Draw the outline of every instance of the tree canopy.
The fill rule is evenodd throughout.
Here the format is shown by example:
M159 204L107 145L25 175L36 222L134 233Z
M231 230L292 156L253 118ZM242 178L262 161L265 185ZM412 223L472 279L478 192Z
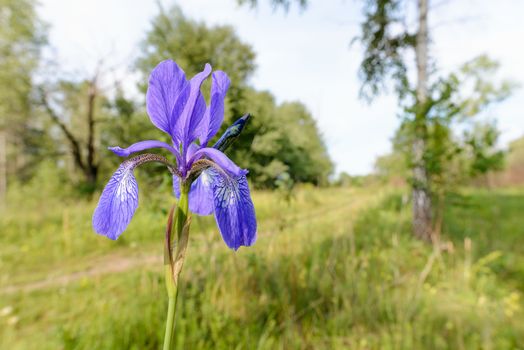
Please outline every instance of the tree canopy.
M161 9L159 14L153 19L151 31L147 32L142 45L143 50L135 65L142 73L142 82L146 82L148 74L157 63L166 59L174 59L185 71L187 76L191 76L202 70L204 64L209 62L215 69L223 70L231 77L231 86L227 96L224 128L245 113L250 113L253 117L243 132L242 136L228 152L232 158L242 166L250 169L250 178L257 187L274 187L278 177L283 174L288 174L294 182L310 182L316 184L326 184L334 168L312 115L301 102L288 102L278 105L271 93L258 91L249 85L249 79L256 67L255 54L251 46L241 41L231 26L210 26L187 18L177 6L167 10ZM203 89L205 96L209 90L209 84L205 84Z

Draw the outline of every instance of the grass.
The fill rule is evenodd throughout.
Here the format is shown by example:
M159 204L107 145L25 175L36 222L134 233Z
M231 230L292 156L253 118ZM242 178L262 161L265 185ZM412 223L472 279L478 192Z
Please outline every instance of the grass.
M522 245L524 237L519 218L524 208L524 192L513 193L472 191L462 196L455 196L447 210L443 236L447 249L439 253L411 237L409 230L409 205L400 193L385 192L379 189L321 189L305 188L298 191L289 206L277 193L257 192L254 197L259 223L259 239L254 247L233 253L221 241L212 218L195 218L186 262L182 276L176 340L179 349L524 349L524 317L522 309ZM2 273L0 284L0 348L13 349L64 349L157 349L161 345L167 303L161 264L141 264L113 273L101 273L125 259L140 261L162 253L162 235L165 217L172 199L150 195L144 199L128 231L116 243L92 234L89 221L95 202L44 202L38 199L29 204L14 198L12 203L24 203L24 211L13 205L0 219L0 266ZM87 270L100 272L77 278L67 283L52 284L53 277ZM51 277L51 284L25 292L23 285ZM5 288L14 286L20 290L7 292Z

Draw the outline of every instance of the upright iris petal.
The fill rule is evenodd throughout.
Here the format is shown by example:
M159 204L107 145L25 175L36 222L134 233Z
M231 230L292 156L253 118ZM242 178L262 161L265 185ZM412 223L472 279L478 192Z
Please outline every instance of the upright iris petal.
M204 81L211 73L211 66L207 63L204 70L191 79L190 83L185 87L180 96L173 109L171 119L175 121L175 123L172 127L171 134L175 139L180 141L184 149L197 138L196 134L202 120L206 107L205 100L200 90L201 86Z
M205 146L210 139L217 133L224 119L224 99L230 84L230 81L227 75L221 71L217 71L213 73L212 78L211 97L209 107L206 109L199 133L199 137L201 145Z
M184 71L172 60L166 60L157 65L150 75L148 89L146 95L146 105L148 114L152 123L158 128L166 133L170 134L176 120L173 120L173 109L182 92L189 84L186 79Z
M104 189L94 213L92 222L96 232L109 238L115 240L127 227L132 217L138 206L138 186L135 178L133 172L135 165L132 161L124 161L113 175Z

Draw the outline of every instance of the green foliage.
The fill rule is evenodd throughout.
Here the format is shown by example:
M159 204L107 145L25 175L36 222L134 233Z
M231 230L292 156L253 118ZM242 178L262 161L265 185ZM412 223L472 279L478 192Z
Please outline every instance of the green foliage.
M210 27L202 22L197 22L186 17L179 8L175 6L166 11L160 7L160 12L152 21L152 29L147 33L142 45L143 53L136 64L140 71L147 77L152 69L161 61L167 59L173 59L184 69L187 75L191 76L201 71L205 63L210 63L214 69L227 70L233 86L243 85L254 71L255 67L254 61L255 54L252 48L240 40L231 26L216 26Z
M508 159L508 163L513 164L524 164L524 136L523 136L511 142L509 146Z
M479 160L488 153L478 148L486 146L485 142L461 142L456 139L453 130L459 122L478 114L492 103L503 100L511 92L513 85L506 82L497 87L490 80L498 65L484 55L464 65L460 71L447 77L438 77L436 69L428 57L430 38L428 31L428 0L417 1L417 28L413 32L407 25L410 19L406 10L409 2L401 0L367 0L364 6L365 20L361 24L362 36L356 39L364 45L364 57L360 65L360 74L362 82L361 95L369 101L381 93L389 82L393 82L402 112L402 122L396 138L402 142L394 148L406 156L412 175L408 177L413 191L413 228L416 235L429 241L432 234L438 236L442 218L443 194L461 180L461 172L457 170L458 159L466 146L475 149L471 152L475 159L468 174L485 173L499 164L498 156ZM438 206L433 207L431 196L437 201ZM435 228L432 228L432 217L435 218ZM409 63L413 56L415 65ZM417 81L410 81L414 75Z
M45 76L41 84L36 87L32 80L39 58L39 50L45 42L45 32L34 11L34 3L30 1L15 2L5 0L0 9L0 21L5 24L0 31L0 50L5 53L0 60L0 132L8 138L7 161L0 160L0 172L16 176L17 180L27 181L35 175L40 159L52 159L58 167L65 168L71 182L81 191L91 193L99 185L98 178L107 179L120 160L108 152L107 147L117 145L126 146L143 139L160 139L170 143L169 136L161 133L150 123L142 101L129 98L124 93L119 82L115 82L116 90L114 95L98 83L107 80L100 65L93 77L63 78L66 72L59 72L59 61L52 76ZM255 54L251 46L241 41L231 26L211 26L189 19L175 6L166 11L160 7L160 13L152 20L152 29L146 34L141 46L141 53L135 63L143 78L140 88L145 92L150 71L162 60L175 59L189 77L200 71L207 61L216 69L226 71L232 82L226 101L224 129L241 115L250 112L254 117L230 154L233 159L252 172L251 180L259 187L276 187L275 179L288 172L293 182L308 182L325 185L333 167L318 129L309 111L299 102L277 106L271 93L256 91L247 84L255 69ZM145 171L148 185L158 185L169 181L169 177L158 173L158 168L148 167ZM204 95L208 98L209 80L203 87ZM5 190L0 182L0 198ZM6 170L4 164L11 167Z
M56 153L52 158L58 161L65 162L71 170L70 175L73 183L77 184L85 193L92 193L96 187L99 167L101 162L99 154L100 142L97 124L102 120L107 120L108 110L108 99L99 87L98 73L91 79L63 79L57 78L54 82L49 81L38 86L38 107L45 119L50 125L48 133L56 146Z
M35 147L37 143L45 144L47 139L45 133L41 132L39 121L35 118L31 100L33 89L33 75L37 67L41 48L45 41L45 27L38 18L35 9L35 1L29 0L0 0L0 133L6 138L6 145L0 145L0 147L6 147L6 159L0 159L0 165L5 160L7 169L0 169L0 178L7 175L8 179L26 180L34 173L31 164L38 162L45 153L39 147Z
M509 148L507 155L506 167L504 172L499 175L504 175L503 184L508 184L515 185L519 184L522 185L524 181L524 137L520 137L520 138L510 143Z
M479 124L470 132L466 132L465 138L465 142L469 147L472 154L471 159L470 173L472 177L475 177L489 173L488 172L502 169L504 165L505 152L496 148L497 146L497 141L500 133L493 124Z
M35 2L31 0L1 0L0 5L0 112L1 118L0 127L4 128L10 126L14 123L21 123L26 122L28 118L30 99L32 88L32 74L37 66L41 47L45 40L42 24L37 18L35 10Z
M377 184L377 177L375 174L361 175L351 175L345 172L341 172L338 177L333 184L334 186L343 187L353 187L357 188L368 187L372 187ZM378 179L383 180L385 179L379 177Z
M242 90L246 85L248 79L255 70L255 54L250 45L244 43L240 40L232 27L223 25L210 27L205 24L187 18L178 7L175 6L166 11L160 7L160 12L152 21L152 28L147 34L141 45L142 53L136 63L136 67L142 72L143 80L142 87L145 91L148 76L152 69L160 62L167 59L173 59L183 68L187 76L192 76L201 71L206 63L210 63L214 69L226 71L231 80L231 87L228 94L229 108L236 115L242 115L245 111L240 111L236 106L237 101L242 98ZM209 85L205 84L204 91L208 91Z
M440 79L430 86L431 93L425 106L426 124L424 162L431 185L432 194L438 199L443 193L503 167L505 154L499 147L498 142L499 132L494 123L477 122L475 119L492 104L505 99L516 85L507 81L496 83L496 69L498 65L484 56L479 57L465 64L456 72L451 73L448 77ZM410 175L408 170L414 166L412 152L413 143L416 136L415 128L419 125L415 122L417 103L414 99L404 105L401 126L393 139L394 149L392 153L377 160L376 171L383 176L390 178L395 175L402 175L409 179ZM458 128L462 134L455 132Z
M376 188L356 191L349 189L302 189L289 204L278 200L275 193L255 192L254 198L260 225L260 238L254 247L231 253L222 242L211 217L195 218L180 294L176 341L179 349L278 349L301 348L328 349L503 349L522 348L524 341L522 234L519 220L524 200L521 192L505 193L472 192L466 197L450 198L444 235L447 248L437 256L432 248L413 238L410 232L410 215L405 197L399 193L387 194ZM155 191L146 191L148 206L141 206L128 231L116 243L94 234L88 224L94 203L50 198L50 202L22 203L27 212L22 213L17 203L0 218L0 267L4 272L0 287L0 348L25 349L37 344L42 349L157 349L162 339L166 306L161 243L169 201ZM26 291L5 292L13 285Z
M327 180L333 169L333 165L327 154L326 148L319 133L314 120L305 106L297 102L285 103L280 106L274 106L273 98L265 92L261 94L253 91L254 96L247 94L246 104L252 108L254 117L248 131L243 137L247 142L253 136L249 158L244 160L241 155L235 157L248 166L256 185L264 187L272 187L276 178L285 173L289 174L294 182L309 182L319 185L327 184ZM241 146L236 146L240 151L246 149ZM265 99L259 99L258 96L263 97L265 93ZM266 100L265 106L259 104Z
M517 139L510 143L509 148L510 150L508 156L508 163L511 164L524 164L524 137L521 137Z
M259 92L248 86L247 82L255 68L255 54L250 46L240 41L232 28L228 26L209 27L204 24L187 19L176 6L167 11L162 9L159 15L153 20L153 29L148 32L142 45L143 51L136 64L146 78L154 66L164 59L174 59L190 76L200 71L206 62L211 63L215 69L221 69L227 72L231 79L231 87L227 97L225 122L222 131L237 118L247 112L253 116L241 136L228 151L232 159L250 170L250 179L256 187L274 188L279 177L288 174L294 183L307 182L319 185L326 184L333 167L324 143L313 118L303 104L296 102L277 105L272 95L268 92ZM205 85L203 90L207 91L209 86Z
M388 154L377 157L374 164L374 173L384 180L392 180L396 178L404 179L409 177L408 172L408 168L406 162L405 156L397 150L395 150Z
M364 9L364 20L361 26L361 36L354 39L364 45L364 56L360 66L359 76L362 81L361 96L370 101L376 96L384 92L389 78L393 79L396 91L400 96L404 96L408 90L407 67L404 57L405 49L415 47L415 35L411 34L406 30L403 16L405 11L400 0L367 0Z
M514 84L506 81L495 85L495 75L498 64L484 56L479 57L463 65L458 72L450 74L447 79L441 79L431 87L432 94L428 102L428 146L425 157L429 172L436 186L440 186L443 191L449 187L494 170L500 169L503 163L504 153L496 148L499 134L495 124L479 124L473 119L493 103L498 102L508 97ZM460 125L464 130L462 139L452 131Z
M476 190L458 194L449 195L450 204L446 209L446 219L444 223L444 230L455 242L460 242L469 237L474 240L473 253L475 258L480 258L489 254L494 251L503 253L491 265L494 272L499 276L521 292L524 292L524 249L520 241L524 233L521 223L521 206L524 201L524 196L521 191L507 190L490 191L486 190Z

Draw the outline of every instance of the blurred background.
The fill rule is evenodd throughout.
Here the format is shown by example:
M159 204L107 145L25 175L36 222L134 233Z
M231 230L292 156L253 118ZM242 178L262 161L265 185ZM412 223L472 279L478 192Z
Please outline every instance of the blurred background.
M0 0L0 349L158 349L162 343L167 302L162 266L163 236L168 212L174 202L171 179L160 166L148 165L136 170L140 191L140 205L127 231L115 242L93 233L90 220L102 188L122 160L106 149L148 139L170 140L151 124L144 107L149 72L162 60L173 59L191 76L202 70L205 62L228 73L232 83L227 96L224 129L247 111L254 116L227 155L248 170L258 221L258 242L253 246L232 253L223 242L212 217L194 217L187 261L181 278L176 343L183 349L524 349L524 139L522 46L524 2L517 0L484 1L478 0L250 0L184 1L94 0L89 2L56 0ZM203 92L208 99L210 82L204 83Z

